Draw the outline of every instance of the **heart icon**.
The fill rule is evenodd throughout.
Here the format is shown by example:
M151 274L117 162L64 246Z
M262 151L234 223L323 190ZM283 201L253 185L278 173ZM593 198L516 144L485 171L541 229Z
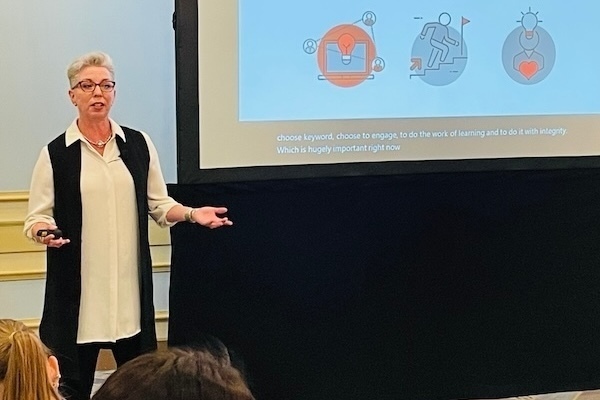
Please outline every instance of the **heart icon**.
M519 64L519 72L529 80L538 72L538 66L537 62L533 61L524 61Z

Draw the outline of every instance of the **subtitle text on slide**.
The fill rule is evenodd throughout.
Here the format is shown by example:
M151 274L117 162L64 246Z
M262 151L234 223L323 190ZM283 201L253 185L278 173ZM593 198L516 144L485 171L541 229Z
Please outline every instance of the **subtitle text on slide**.
M508 127L492 129L464 129L442 130L420 130L389 132L355 132L278 134L277 139L276 152L281 155L292 154L308 154L321 155L366 152L373 153L402 151L402 142L407 140L420 139L440 140L438 139L455 140L470 138L477 138L533 136L543 136L560 137L567 134L567 129L563 127Z

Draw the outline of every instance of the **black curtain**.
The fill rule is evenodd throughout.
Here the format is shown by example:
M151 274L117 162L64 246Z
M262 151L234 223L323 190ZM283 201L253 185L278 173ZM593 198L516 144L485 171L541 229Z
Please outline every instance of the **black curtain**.
M600 387L600 200L599 170L566 170L558 171L517 171L334 178L170 186L171 195L187 205L227 205L234 226L214 231L183 223L172 228L172 257L169 332L169 345L192 345L205 334L215 335L231 348L244 369L258 400L445 399L499 397Z

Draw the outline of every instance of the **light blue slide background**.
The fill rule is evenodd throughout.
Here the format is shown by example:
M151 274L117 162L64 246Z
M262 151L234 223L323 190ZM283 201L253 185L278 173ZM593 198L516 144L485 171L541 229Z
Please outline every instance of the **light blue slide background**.
M600 113L600 40L597 34L600 12L600 3L587 0L552 0L525 2L516 0L492 1L471 0L407 2L395 0L351 1L338 0L293 2L270 0L239 0L239 120L244 121L263 121L371 118L406 118L521 115L588 114ZM306 39L318 40L335 25L358 22L366 11L373 11L378 19L373 27L378 56L384 59L386 68L372 79L352 88L341 88L317 77L320 73L315 54L305 54L302 45ZM425 23L435 21L443 11L453 16L450 26L460 32L461 15L472 21L463 28L469 56L465 70L455 82L445 86L431 86L417 77L409 78L412 45ZM552 36L556 50L556 61L550 74L542 81L533 85L523 85L510 78L502 66L502 47L508 35L519 25L518 21L529 8L543 21L538 24ZM360 21L358 26L369 31Z

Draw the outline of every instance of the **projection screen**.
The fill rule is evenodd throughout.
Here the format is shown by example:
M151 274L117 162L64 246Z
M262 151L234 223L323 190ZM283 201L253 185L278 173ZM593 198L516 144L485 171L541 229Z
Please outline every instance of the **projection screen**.
M410 3L387 0L354 3L341 0L289 2L266 0L216 2L189 0L176 0L178 163L179 183L189 183L328 176L504 169L542 169L595 167L599 166L600 142L597 137L600 124L600 74L596 73L600 59L595 37L589 30L596 25L600 4L588 1L554 2L506 0L501 3L466 0L449 3L439 0Z

